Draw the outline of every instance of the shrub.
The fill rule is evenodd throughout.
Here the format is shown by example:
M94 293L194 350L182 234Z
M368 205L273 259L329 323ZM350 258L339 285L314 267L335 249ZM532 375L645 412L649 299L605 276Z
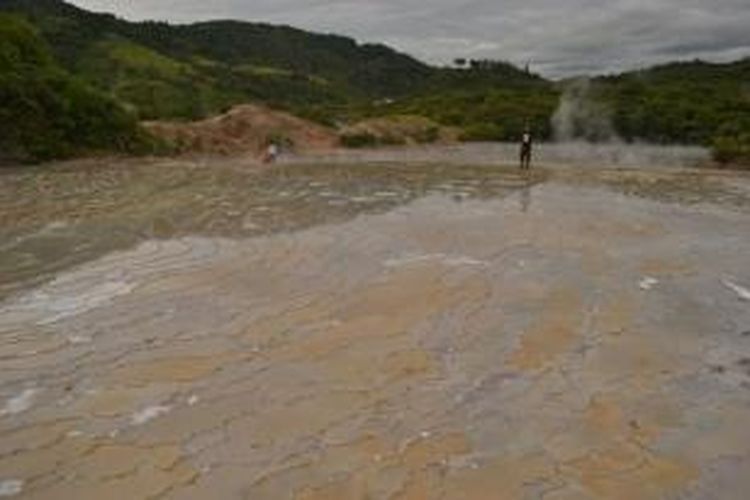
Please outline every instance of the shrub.
M715 138L713 142L712 153L714 159L722 165L728 165L730 164L747 168L750 167L750 133L745 133L732 136L723 136Z
M354 133L345 133L340 136L341 143L344 147L351 148L358 148L373 147L379 144L378 137L371 133L367 132L358 132Z
M501 141L507 139L507 134L503 127L490 123L477 123L464 128L459 138L461 141L468 142L491 141Z
M430 144L436 142L439 138L440 134L440 130L438 126L429 126L425 128L417 131L412 135L416 141L421 144Z

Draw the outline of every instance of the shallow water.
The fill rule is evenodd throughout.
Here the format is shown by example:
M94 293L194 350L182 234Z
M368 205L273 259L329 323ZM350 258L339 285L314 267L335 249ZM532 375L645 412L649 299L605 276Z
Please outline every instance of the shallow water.
M525 177L514 169L435 165L281 165L258 172L239 164L180 161L101 166L70 164L44 170L5 172L0 178L2 299L0 311L0 408L11 409L0 414L0 493L18 498L487 499L512 498L742 498L749 487L750 458L750 304L725 284L750 288L750 208L749 178L740 174L678 171L536 171Z
M577 168L634 167L648 169L703 166L711 163L710 152L705 148L694 146L664 146L649 144L606 143L598 144L578 142L561 143L536 143L533 150L533 163L537 166L568 166L573 165ZM322 162L332 163L371 162L440 162L444 164L505 165L517 165L519 161L519 144L494 142L490 143L464 143L452 145L432 145L368 149L339 150L332 153L314 154L288 157L284 160L291 163Z
M282 165L258 173L253 165L209 160L172 162L158 161L146 164L66 164L55 168L0 171L0 299L22 286L38 283L61 270L117 249L129 248L141 241L195 235L240 238L294 230L318 224L341 222L361 214L382 212L430 193L442 193L457 198L488 197L508 192L527 180L519 179L514 172L483 167L466 167L458 171L445 166L430 166L416 169L403 165L330 166ZM535 174L527 182L536 182L541 174Z

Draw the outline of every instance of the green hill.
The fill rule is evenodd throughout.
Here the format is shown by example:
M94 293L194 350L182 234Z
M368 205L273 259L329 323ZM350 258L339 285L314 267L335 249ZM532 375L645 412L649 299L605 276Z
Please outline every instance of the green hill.
M58 66L44 43L29 24L14 16L0 14L0 103L0 160L37 160L101 150L129 152L143 146L145 139L139 130L134 116L121 107L116 101L93 89Z
M109 95L140 119L196 119L219 113L238 103L259 102L332 125L392 115L421 115L443 125L461 128L463 140L515 140L527 122L541 139L552 137L551 120L567 87L567 82L553 82L499 61L461 61L460 67L436 68L382 45L358 43L347 37L311 33L290 27L235 21L216 21L182 25L153 22L129 22L108 14L89 12L59 0L0 0L0 10L23 15L52 49L52 57L63 69L99 91L97 100ZM746 151L750 132L750 58L732 64L678 63L619 75L591 78L586 97L619 138L663 143L716 144L728 155L719 154L719 158L738 156L731 151ZM591 131L591 125L577 132L579 138L607 137Z
M536 103L528 110L531 118L541 124L553 105L555 93L550 84L511 65L490 61L471 61L464 69L436 68L382 45L358 43L346 37L310 33L291 27L233 21L216 21L184 25L150 22L127 22L108 14L92 13L59 0L0 0L0 9L22 14L34 24L53 49L55 56L65 68L131 107L141 119L194 119L221 112L233 104L258 101L327 123L357 120L390 111L382 102L397 103L394 114L418 110L446 124L465 125L473 130L468 136L492 138L491 132L514 129L521 118L504 125L485 125L484 120L505 120L529 102ZM481 108L457 119L467 102L486 101ZM509 103L505 91L524 102ZM447 113L439 104L444 99L453 111Z
M644 141L663 144L697 144L713 147L716 159L722 162L750 163L750 58L731 63L715 64L699 61L674 63L613 76L596 78L592 83L592 99L598 101L610 114L614 129L620 137L628 141Z
M312 115L318 110L346 109L382 99L395 99L469 85L473 88L540 80L508 64L477 62L472 70L453 70L432 67L383 45L358 43L347 37L309 33L292 27L233 21L215 21L184 25L173 25L157 22L127 22L111 15L88 12L60 0L0 0L0 8L25 15L53 47L56 56L66 68L133 105L144 118L194 118L217 112L231 104L254 100ZM171 103L166 107L161 96L169 94Z
M431 67L382 45L360 44L346 37L313 34L289 27L230 21L220 21L183 25L150 22L131 23L107 14L92 13L58 0L2 0L0 8L23 14L34 24L54 49L55 55L66 68L135 107L143 118L195 118L218 112L232 104L256 99L272 105L311 112L315 106L345 106L353 101L404 95L424 85L434 72Z
M706 144L717 135L750 130L750 58L728 64L712 64L699 61L671 64L596 80L603 98L613 106L615 127L622 136L629 140L639 138L661 143L672 143L677 142Z
M644 141L663 144L690 144L711 145L721 138L746 142L750 129L750 58L732 63L714 64L698 61L671 64L607 77L584 78L586 92L575 105L595 109L598 116L582 116L592 122L573 131L574 138L590 140L611 137L595 128L605 125L616 136L626 141ZM566 95L571 86L580 85L580 80L553 82L530 78L517 80L506 76L495 84L484 74L479 81L472 81L471 71L465 69L463 78L452 72L448 83L436 91L416 96L395 105L399 112L425 115L443 124L463 127L466 139L515 140L524 123L530 123L538 136L546 139L552 135L551 120L560 103L560 97Z

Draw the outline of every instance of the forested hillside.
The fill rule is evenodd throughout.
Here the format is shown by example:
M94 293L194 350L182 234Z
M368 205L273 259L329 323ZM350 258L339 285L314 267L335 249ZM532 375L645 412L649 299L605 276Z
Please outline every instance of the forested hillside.
M646 138L657 142L670 143L674 142L705 143L717 135L738 133L742 130L750 130L750 58L732 64L712 64L701 62L677 63L607 78L596 79L604 100L611 103L614 111L614 123L620 134L627 139Z
M56 64L47 47L27 22L13 16L0 14L0 113L0 160L36 160L102 150L128 152L147 146L147 140L139 131L135 117L114 100L91 88L65 71Z
M750 162L750 57L737 62L726 64L711 64L703 62L676 63L601 80L606 98L614 104L616 129L627 139L644 138L661 143L681 143L713 145L718 160Z
M281 107L296 109L348 104L354 100L401 96L421 87L433 73L432 68L412 58L381 45L359 44L345 37L313 34L289 27L230 21L219 21L177 26L154 22L130 23L106 14L91 13L57 0L1 0L0 8L24 14L35 24L54 49L56 56L68 69L134 106L143 118L197 118L218 112L231 104L257 100Z

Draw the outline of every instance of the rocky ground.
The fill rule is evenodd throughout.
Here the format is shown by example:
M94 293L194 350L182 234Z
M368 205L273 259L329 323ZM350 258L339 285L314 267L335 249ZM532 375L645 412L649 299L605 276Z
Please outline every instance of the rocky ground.
M233 498L264 499L745 499L750 485L750 176L737 173L689 170L543 169L524 175L512 168L431 164L284 165L252 170L241 162L182 160L77 162L41 169L4 170L0 181L0 497L60 499Z

